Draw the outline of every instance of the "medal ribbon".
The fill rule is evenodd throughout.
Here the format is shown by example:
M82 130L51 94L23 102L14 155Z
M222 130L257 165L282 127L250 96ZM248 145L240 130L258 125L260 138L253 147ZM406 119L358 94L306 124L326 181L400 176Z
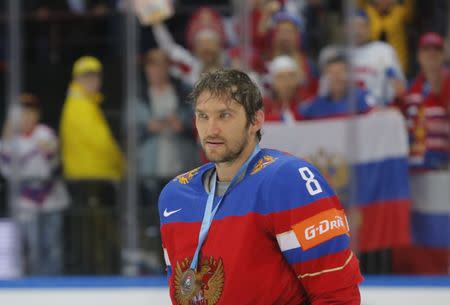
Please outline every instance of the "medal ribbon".
M220 198L216 206L213 209L213 205L215 197L216 185L217 177L217 173L214 171L212 178L210 182L210 190L206 204L205 210L198 239L198 244L193 258L189 269L195 270L197 269L198 261L199 254L202 246L209 232L213 219L225 196L231 188L235 186L243 173L245 173L251 160L257 155L260 150L259 144L254 149L252 154L241 167L233 178L225 192Z

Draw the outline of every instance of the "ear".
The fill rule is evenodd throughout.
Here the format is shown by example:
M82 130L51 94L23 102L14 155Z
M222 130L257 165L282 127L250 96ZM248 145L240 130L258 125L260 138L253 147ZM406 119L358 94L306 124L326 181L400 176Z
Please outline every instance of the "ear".
M253 132L256 134L257 131L261 129L264 123L265 119L265 115L263 110L259 110L255 113L255 117L254 122L251 127Z

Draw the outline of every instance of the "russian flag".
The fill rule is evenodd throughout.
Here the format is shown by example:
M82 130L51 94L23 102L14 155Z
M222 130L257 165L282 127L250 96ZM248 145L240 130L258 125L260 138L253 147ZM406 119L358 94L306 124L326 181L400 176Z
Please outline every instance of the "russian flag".
M375 111L350 118L337 118L300 122L289 126L282 123L267 123L263 129L262 146L287 152L312 162L328 180L339 196L347 211L352 229L352 234L358 249L364 252L396 247L410 243L410 192L408 180L408 139L404 118L397 110L391 109L380 111Z
M394 257L394 267L395 271L402 273L410 272L414 273L431 274L448 274L450 266L449 262L450 258L450 172L446 171L428 171L430 172L412 174L410 178L411 194L413 203L412 214L412 229L413 245L396 251Z

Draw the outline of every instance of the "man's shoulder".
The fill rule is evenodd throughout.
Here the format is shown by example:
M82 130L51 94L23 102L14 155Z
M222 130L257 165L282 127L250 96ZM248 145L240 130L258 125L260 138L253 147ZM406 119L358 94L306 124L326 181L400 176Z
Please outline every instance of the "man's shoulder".
M263 168L267 167L267 174L271 176L279 176L283 177L287 173L294 171L298 172L298 169L302 167L308 166L312 167L312 165L307 161L303 159L285 152L277 150L271 149L263 149L258 159L255 163L251 173L252 175L255 171L259 171Z
M263 181L262 189L266 190L266 195L269 200L267 209L273 212L295 208L300 206L304 206L322 199L334 196L334 192L320 172L315 166L306 160L288 154L284 154L274 164L271 172L267 169L267 179Z
M394 53L395 55L395 49L388 43L381 41L371 41L369 45L371 50L374 52L375 52L380 56L392 56Z
M189 191L199 189L201 190L201 186L203 185L202 179L203 173L214 166L212 163L208 163L178 175L169 181L163 189L160 198L164 195L171 194L177 194L189 190Z

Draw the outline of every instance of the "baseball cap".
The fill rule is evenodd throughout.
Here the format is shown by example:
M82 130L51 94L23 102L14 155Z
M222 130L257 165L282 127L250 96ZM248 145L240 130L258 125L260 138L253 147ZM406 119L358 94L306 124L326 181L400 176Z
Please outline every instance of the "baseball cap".
M84 56L75 61L75 62L73 66L72 74L74 77L82 75L88 73L100 73L102 70L102 65L100 61L96 58L91 56Z
M444 40L442 36L437 33L433 32L428 32L424 34L420 37L419 44L419 48L430 47L435 47L441 49L445 48L444 47Z
M299 68L297 62L291 57L286 55L282 55L275 58L269 63L268 68L269 73L270 77L274 77L277 74L281 72L288 71L294 71L292 72L298 71Z

